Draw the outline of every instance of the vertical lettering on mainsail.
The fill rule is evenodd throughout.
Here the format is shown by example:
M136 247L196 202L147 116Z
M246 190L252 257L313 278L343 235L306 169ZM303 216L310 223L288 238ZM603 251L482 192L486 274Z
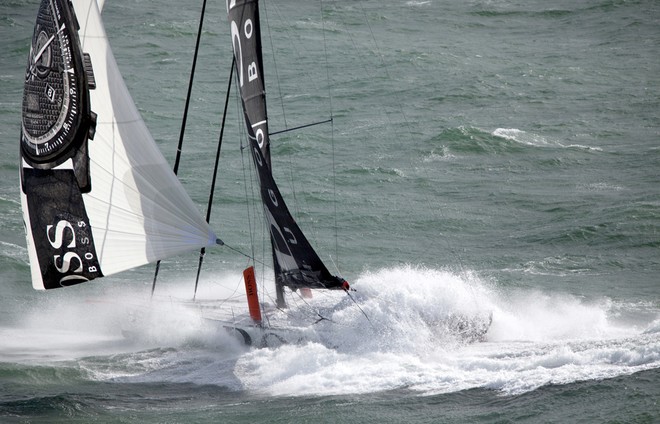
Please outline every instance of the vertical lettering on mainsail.
M236 65L238 70L239 86L244 87L244 74L247 74L249 83L259 78L257 63L254 60L245 67L244 66L241 38L238 25L235 21L231 21L231 32L233 48L236 59ZM246 40L251 40L253 33L253 24L251 19L247 19L243 25L243 34Z
M267 122L265 119L264 121L258 122L252 125L253 131L254 129L255 139L259 147L259 148L263 148L266 139L265 135L264 128L262 128L266 126Z
M268 189L268 193L273 206L277 207L278 205L278 201L273 190L272 189Z
M239 86L242 88L243 86L243 81L242 62L243 64L242 56L241 41L239 32L238 27L235 21L231 21L231 30L232 42L236 64L238 71Z
M283 227L282 230L288 234L289 234L289 238L285 240L290 244L297 244L297 241L293 232L287 227Z
M261 33L259 23L259 6L257 0L227 0L228 19L230 25L237 77L249 142L260 183L260 193L266 220L269 226L278 293L278 305L284 305L280 298L282 286L288 286L294 288L309 286L320 288L340 288L343 281L330 274L291 215L274 180L271 170L270 147L262 56Z
M281 267L288 270L297 269L297 264L290 246L298 244L297 228L291 220L288 210L272 178L268 148L269 143L264 81L261 72L261 57L258 15L258 3L254 1L245 1L227 0L227 7L238 80L248 128L248 134L253 152L253 156L261 181L262 199L275 249L279 252Z
M261 168L263 165L263 161L261 153L257 147L254 147L253 151L254 153L255 162L256 162L259 168Z

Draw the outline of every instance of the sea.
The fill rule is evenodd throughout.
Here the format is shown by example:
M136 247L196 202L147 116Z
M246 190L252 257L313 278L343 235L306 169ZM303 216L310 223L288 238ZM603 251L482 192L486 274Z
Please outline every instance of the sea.
M73 287L44 292L32 290L19 195L19 141L24 76L39 0L2 0L0 7L0 325L0 423L660 423L660 3L654 0L463 0L261 1L264 70L271 132L291 130L272 136L273 172L294 215L323 260L352 284L352 294L315 292L319 298L342 302L343 307L320 318L334 329L331 344L313 341L262 348L243 347L231 334L208 325L202 313L240 290L241 272L251 256L269 258L266 242L254 243L251 235L259 227L259 207L247 208L256 190L249 157L244 155L245 133L235 84L229 84L231 41L225 1L207 1L178 175L201 212L206 214L227 89L231 87L210 223L226 245L207 250L195 302L193 297L198 251L162 261L154 296L150 296L155 266L149 265ZM167 160L174 164L188 89L202 6L202 0L106 0L102 15L115 57L137 107ZM445 318L482 313L493 317L484 339L466 341L450 331L436 331ZM258 279L272 283L267 260L258 262ZM128 333L127 321L140 331Z

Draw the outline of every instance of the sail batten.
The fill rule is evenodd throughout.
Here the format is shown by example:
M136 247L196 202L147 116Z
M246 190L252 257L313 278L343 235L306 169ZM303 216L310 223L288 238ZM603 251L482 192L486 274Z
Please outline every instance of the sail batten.
M282 306L280 287L287 286L293 289L304 288L346 289L347 285L344 279L331 275L291 215L272 175L270 156L270 148L262 54L258 0L232 0L227 3L238 85L240 92L250 148L259 179L261 199L270 234L275 274L275 279L278 290L278 304Z
M216 237L158 149L129 94L110 48L100 15L99 2L84 0L42 0L35 26L26 74L21 141L21 194L33 283L35 289L47 289L80 283L214 244Z

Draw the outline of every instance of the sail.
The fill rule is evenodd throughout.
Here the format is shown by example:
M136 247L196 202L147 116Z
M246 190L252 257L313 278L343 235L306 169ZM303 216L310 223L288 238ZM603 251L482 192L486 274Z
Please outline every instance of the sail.
M22 110L21 153L20 168L21 196L33 285L37 289L50 289L84 282L215 243L216 237L187 194L158 149L129 94L111 51L96 0L41 0L27 66Z
M263 203L266 220L269 225L273 252L276 283L278 287L287 286L293 289L304 287L333 289L347 287L345 280L331 275L291 215L273 178L271 169L270 148L260 30L258 0L228 0L227 7L237 74L237 81L241 96L250 149L259 177L261 198Z

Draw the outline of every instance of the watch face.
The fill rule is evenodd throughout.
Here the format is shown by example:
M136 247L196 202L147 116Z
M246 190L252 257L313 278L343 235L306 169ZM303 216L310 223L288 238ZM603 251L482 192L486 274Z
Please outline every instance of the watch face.
M30 161L39 164L45 164L61 161L68 151L72 142L76 140L76 135L84 110L81 100L84 74L81 61L76 29L67 1L56 0L52 1L42 1L36 23L26 72L22 110L23 114L21 143L24 156Z

